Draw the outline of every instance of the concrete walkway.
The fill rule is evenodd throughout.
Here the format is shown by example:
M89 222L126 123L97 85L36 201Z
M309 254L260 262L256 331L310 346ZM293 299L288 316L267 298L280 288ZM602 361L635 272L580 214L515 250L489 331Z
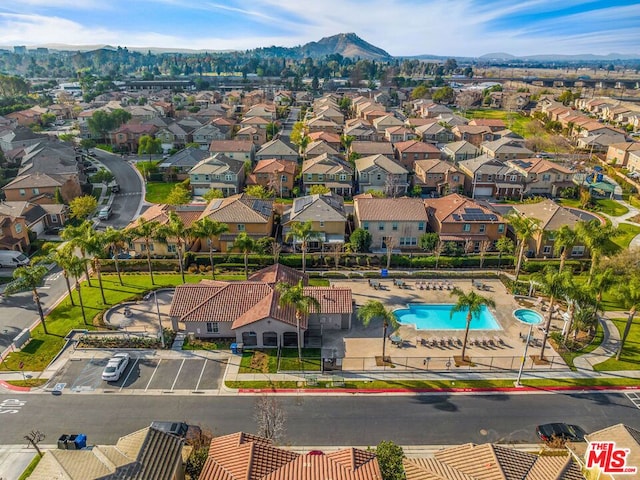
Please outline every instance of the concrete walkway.
M620 345L620 332L612 321L605 316L598 319L603 330L603 340L600 346L591 352L574 359L574 365L578 370L589 371L594 371L593 366L602 363L615 355Z

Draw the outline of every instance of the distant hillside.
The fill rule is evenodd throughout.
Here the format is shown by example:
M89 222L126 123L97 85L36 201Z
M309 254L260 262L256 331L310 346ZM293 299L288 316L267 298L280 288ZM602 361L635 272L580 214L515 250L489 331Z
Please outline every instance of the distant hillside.
M568 62L583 61L598 61L627 60L640 59L640 54L627 54L611 53L606 55L588 54L570 54L566 55L560 54L544 54L520 56L516 56L506 53L491 53L480 56L479 60L496 61L548 61Z
M311 42L299 47L295 47L291 50L297 50L300 56L316 58L334 54L339 54L345 57L375 60L388 60L393 57L386 51L367 42L354 33L343 33L323 38L317 42Z

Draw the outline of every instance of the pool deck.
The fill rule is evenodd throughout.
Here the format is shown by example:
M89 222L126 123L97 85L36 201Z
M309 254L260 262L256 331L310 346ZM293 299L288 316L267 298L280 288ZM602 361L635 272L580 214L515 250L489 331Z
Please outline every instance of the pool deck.
M502 330L484 330L470 331L468 340L480 340L479 344L467 344L467 354L475 364L499 368L513 369L518 367L525 348L524 338L530 329L524 324L514 319L513 311L519 308L527 308L517 302L498 279L482 280L487 290L477 290L470 279L450 279L451 285L467 292L473 290L496 301L496 307L490 310L500 325ZM417 330L411 325L402 325L395 334L403 339L401 346L393 345L391 341L386 341L386 355L391 356L393 362L410 369L427 367L449 369L454 356L460 356L462 348L455 344L464 339L464 330ZM350 288L356 304L360 306L371 300L379 300L392 310L405 309L409 303L455 303L456 297L446 290L421 290L414 279L405 279L405 288L396 287L392 278L379 281L383 288L375 289L365 280L331 281L332 286ZM323 348L332 349L337 356L344 356L343 369L366 370L377 369L375 356L382 356L381 321L375 321L366 329L355 319L349 332L324 332ZM547 342L545 357L553 357L553 363L545 368L568 368ZM540 346L530 346L527 354L528 362L532 363L531 356L539 354ZM563 322L557 315L552 322L552 332L561 329ZM542 332L534 325L533 330L534 339L542 340ZM546 318L546 313L532 307L537 311ZM437 346L430 346L435 339Z

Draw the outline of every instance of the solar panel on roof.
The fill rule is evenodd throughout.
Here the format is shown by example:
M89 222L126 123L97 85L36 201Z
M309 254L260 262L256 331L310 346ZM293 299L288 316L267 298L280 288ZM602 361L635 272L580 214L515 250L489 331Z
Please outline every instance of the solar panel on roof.
M210 209L213 210L219 208L222 202L222 199L215 199L210 205Z

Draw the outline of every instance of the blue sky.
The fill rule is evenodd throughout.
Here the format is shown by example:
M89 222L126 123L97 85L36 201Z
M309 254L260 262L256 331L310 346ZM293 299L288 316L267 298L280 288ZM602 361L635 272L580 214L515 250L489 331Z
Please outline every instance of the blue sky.
M133 47L173 47L210 50L243 49L273 45L294 46L342 32L355 32L365 40L395 55L435 54L442 55L475 56L495 52L506 52L514 55L608 53L640 54L640 0L309 0L21 0L13 2L0 0L0 46L49 44L98 45L106 44Z

